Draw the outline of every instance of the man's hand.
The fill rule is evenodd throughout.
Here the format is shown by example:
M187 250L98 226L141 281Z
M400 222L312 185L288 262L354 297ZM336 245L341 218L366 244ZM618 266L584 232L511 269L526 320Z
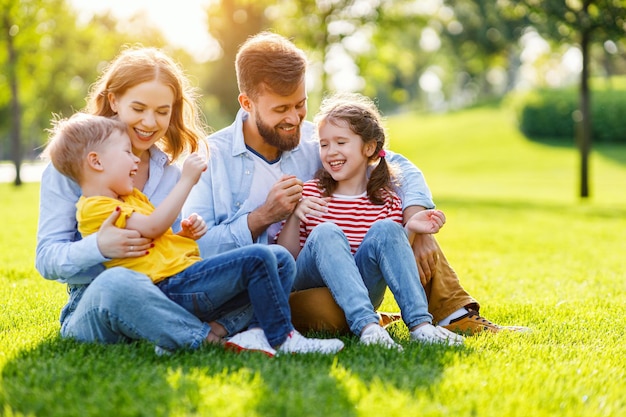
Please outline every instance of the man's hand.
M437 242L432 234L415 234L412 246L423 287L426 286L434 273L438 259L438 254L439 248Z
M283 220L291 214L302 197L303 182L295 176L294 175L284 176L272 186L264 204L265 210L268 217L268 224L272 224Z
M117 258L121 258L138 257L146 255L147 251L152 247L152 240L141 236L138 231L122 229L115 226L115 222L119 217L121 212L118 208L103 222L96 236L98 248L103 256L110 259Z
M254 240L273 223L279 222L285 219L292 213L302 196L302 188L303 182L294 175L285 175L273 185L269 192L264 204L252 212L248 216L248 224L253 240Z

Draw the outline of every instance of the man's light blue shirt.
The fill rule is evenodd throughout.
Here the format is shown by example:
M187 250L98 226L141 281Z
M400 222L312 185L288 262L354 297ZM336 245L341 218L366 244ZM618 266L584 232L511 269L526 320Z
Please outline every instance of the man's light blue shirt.
M240 109L233 124L207 137L210 154L208 167L192 190L183 208L183 218L193 213L199 214L207 223L209 230L198 242L202 258L239 247L257 243L269 243L266 231L253 243L247 220L248 214L257 208L248 201L254 173L254 161L250 152L246 147L243 134L243 124L249 115ZM310 180L321 166L318 143L315 133L315 124L305 121L301 127L301 139L299 145L292 150L283 152L280 159L281 170L288 175L294 175L303 181ZM388 162L398 165L401 173L399 194L402 199L404 208L411 206L434 207L432 196L421 171L407 159L398 154L387 152Z
M81 194L79 185L57 171L51 163L43 171L40 189L40 204L35 266L44 278L70 284L86 284L90 282L105 269L101 262L108 260L101 253L96 243L97 233L82 239L77 227L75 205ZM149 176L143 191L155 206L161 203L173 188L180 176L180 169L175 165L169 164L167 155L155 146L150 149ZM180 217L173 226L174 230L180 230Z

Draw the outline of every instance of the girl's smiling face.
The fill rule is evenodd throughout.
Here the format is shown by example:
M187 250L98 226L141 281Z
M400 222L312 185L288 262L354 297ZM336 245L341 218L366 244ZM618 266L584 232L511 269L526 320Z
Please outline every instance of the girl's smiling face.
M128 133L134 153L139 156L153 145L165 135L169 126L174 102L174 92L169 86L157 80L136 84L119 96L109 93L109 100L112 108L117 114L120 120L128 125Z
M369 162L369 158L373 153L376 146L376 141L371 141L365 144L362 138L351 130L346 121L334 120L331 122L324 120L319 124L318 131L320 143L320 157L324 168L340 186L349 183L355 186L362 183L365 186L367 179L366 173ZM342 193L338 188L337 192ZM364 187L361 192L365 191Z

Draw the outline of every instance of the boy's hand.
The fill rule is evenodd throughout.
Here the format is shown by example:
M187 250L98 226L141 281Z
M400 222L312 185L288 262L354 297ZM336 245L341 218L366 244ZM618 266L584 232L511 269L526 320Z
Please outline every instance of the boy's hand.
M186 219L182 220L181 225L181 231L177 234L192 239L197 240L203 236L208 230L208 227L206 223L202 218L202 217L195 213L193 213Z
M197 183L201 175L207 168L207 163L205 158L196 153L191 153L186 159L183 164L181 178L182 179L184 178L190 180L193 184Z

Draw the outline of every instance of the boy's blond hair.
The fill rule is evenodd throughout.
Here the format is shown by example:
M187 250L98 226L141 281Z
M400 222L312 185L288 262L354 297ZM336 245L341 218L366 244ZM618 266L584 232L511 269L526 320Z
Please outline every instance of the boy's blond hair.
M84 113L77 113L69 118L53 120L53 126L50 130L49 142L42 156L49 158L56 169L62 174L79 183L83 178L86 159L89 152L99 149L106 140L115 132L126 133L126 124L116 119Z

